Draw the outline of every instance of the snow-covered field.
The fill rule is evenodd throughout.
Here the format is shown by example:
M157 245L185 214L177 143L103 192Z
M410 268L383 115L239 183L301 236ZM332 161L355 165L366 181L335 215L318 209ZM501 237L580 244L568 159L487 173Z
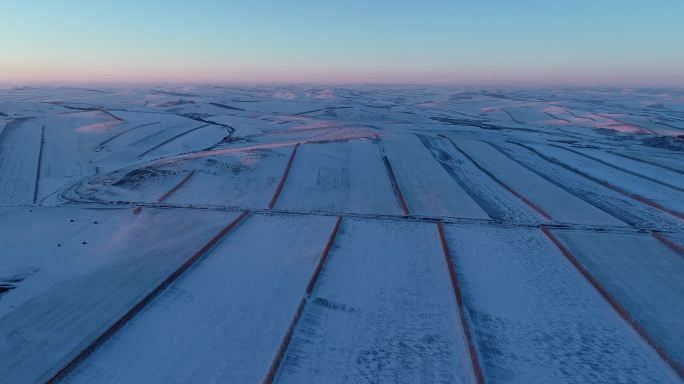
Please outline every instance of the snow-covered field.
M91 88L0 88L0 383L143 383L234 382L296 383L331 382L409 383L678 383L684 374L684 91L628 89L487 89L407 86L308 87L130 86Z

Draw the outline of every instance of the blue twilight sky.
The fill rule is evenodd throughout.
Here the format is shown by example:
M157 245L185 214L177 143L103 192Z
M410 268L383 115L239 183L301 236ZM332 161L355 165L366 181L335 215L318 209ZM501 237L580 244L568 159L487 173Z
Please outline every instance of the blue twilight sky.
M232 82L289 82L334 83L393 82L504 85L548 84L684 86L684 0L472 0L468 1L302 0L258 1L176 0L0 0L0 82L69 81Z

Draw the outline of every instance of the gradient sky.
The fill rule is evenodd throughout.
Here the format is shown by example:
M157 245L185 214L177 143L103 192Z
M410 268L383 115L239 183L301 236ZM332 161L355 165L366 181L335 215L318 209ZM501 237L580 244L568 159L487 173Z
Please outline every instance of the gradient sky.
M415 1L356 0L188 1L162 0L0 0L0 82L81 81L186 82L269 82L354 83L370 82L511 85L625 85L684 86L684 0L489 0Z

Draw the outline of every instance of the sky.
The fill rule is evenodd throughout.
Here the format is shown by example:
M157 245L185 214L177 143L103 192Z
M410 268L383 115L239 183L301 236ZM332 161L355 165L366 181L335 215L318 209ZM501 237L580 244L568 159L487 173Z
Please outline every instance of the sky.
M0 83L67 82L264 83L309 83L332 84L372 83L406 83L484 85L567 85L684 86L684 0L462 0L316 0L203 0L191 1L159 0L0 0Z

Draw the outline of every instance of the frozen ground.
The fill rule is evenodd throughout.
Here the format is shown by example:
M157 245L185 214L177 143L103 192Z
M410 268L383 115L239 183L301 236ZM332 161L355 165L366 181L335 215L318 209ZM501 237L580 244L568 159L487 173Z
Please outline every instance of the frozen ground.
M663 89L488 89L403 86L350 87L120 87L0 88L0 383L147 383L229 382L506 383L678 383L684 373L684 91Z

